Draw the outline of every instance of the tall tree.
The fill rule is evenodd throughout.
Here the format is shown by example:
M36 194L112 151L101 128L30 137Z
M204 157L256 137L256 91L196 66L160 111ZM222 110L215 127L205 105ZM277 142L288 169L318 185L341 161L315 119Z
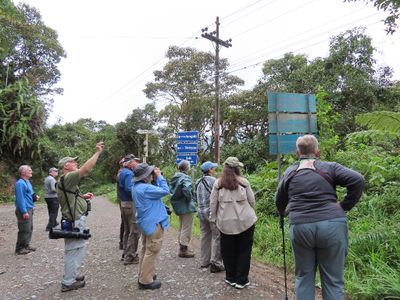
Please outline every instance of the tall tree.
M160 113L162 120L166 122L168 126L177 130L196 130L200 132L200 137L204 144L210 147L210 138L208 134L212 129L214 111L214 107L213 103L215 98L214 77L215 68L214 63L215 59L213 55L209 53L198 51L193 48L183 48L175 46L170 46L167 52L166 56L169 60L162 70L154 72L155 80L152 82L147 83L144 92L148 98L167 105ZM237 87L243 84L242 80L235 76L230 75L226 73L228 63L226 59L221 59L220 63L221 85L221 99L225 99L237 91Z
M21 4L17 7L9 0L0 0L0 132L2 139L0 146L0 154L18 159L32 158L39 150L37 137L41 134L44 126L48 108L45 104L50 104L49 98L52 94L61 93L60 89L54 87L60 78L60 73L56 65L65 54L57 39L57 33L42 22L39 12L25 4Z

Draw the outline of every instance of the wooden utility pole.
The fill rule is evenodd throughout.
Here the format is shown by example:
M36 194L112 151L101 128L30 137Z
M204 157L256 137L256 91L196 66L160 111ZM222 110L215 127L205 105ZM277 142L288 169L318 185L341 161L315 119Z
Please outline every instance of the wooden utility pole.
M202 34L201 36L215 43L216 44L215 51L216 51L215 58L215 102L214 123L214 131L215 153L215 162L220 163L220 91L219 68L219 46L221 45L227 48L231 47L231 39L224 41L219 38L219 18L217 15L216 20L216 30L208 34L208 28L202 29Z

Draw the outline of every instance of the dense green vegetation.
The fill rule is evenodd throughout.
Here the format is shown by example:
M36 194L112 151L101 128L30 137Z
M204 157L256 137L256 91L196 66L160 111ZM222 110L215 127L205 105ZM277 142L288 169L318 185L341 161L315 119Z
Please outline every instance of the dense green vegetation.
M354 28L331 38L329 55L312 59L302 54L285 53L282 58L265 61L261 78L252 90L240 90L244 80L228 73L229 60L221 60L221 134L223 142L221 152L222 159L234 155L245 163L244 173L249 179L256 194L258 222L256 227L254 255L262 261L282 267L282 239L274 202L278 174L276 157L268 155L268 121L266 91L305 93L316 93L319 136L322 159L336 161L365 175L367 186L359 205L349 213L350 248L345 272L347 293L354 299L380 299L384 296L400 296L400 237L400 154L400 83L392 80L392 70L387 66L375 66L373 42L361 28ZM167 51L168 61L162 69L154 71L154 80L147 83L144 92L154 103L133 110L126 119L115 125L89 119L46 127L46 119L51 110L52 96L63 91L56 85L61 75L56 64L66 56L57 39L57 34L43 23L40 15L35 9L25 5L16 6L9 0L0 0L0 202L13 201L13 184L18 166L24 163L32 165L34 171L33 184L39 190L49 167L55 166L62 156L79 156L83 162L93 154L95 142L105 140L106 147L95 169L82 181L82 190L92 190L97 194L105 194L115 202L115 179L119 158L130 152L142 157L144 136L136 133L137 129L156 129L161 135L151 135L149 142L149 162L161 166L166 178L171 178L175 170L175 133L180 130L196 130L200 132L201 148L199 155L201 161L213 158L214 149L213 130L214 75L213 54L194 49L171 46ZM287 256L289 269L293 271L293 260L289 243L286 239ZM283 169L297 160L294 156L283 156ZM393 3L393 16L397 21L397 1L382 1L387 4ZM156 109L158 101L168 101L160 112ZM193 178L197 178L201 175L197 168ZM339 196L343 197L344 190L339 190ZM171 217L173 225L177 218Z

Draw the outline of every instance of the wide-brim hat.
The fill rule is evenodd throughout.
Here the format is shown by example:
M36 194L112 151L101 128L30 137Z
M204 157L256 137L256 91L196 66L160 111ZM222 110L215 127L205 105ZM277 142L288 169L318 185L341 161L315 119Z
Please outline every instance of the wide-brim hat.
M242 162L241 163L237 157L229 157L225 160L224 164L231 167L242 167L245 165Z
M154 171L155 167L154 165L150 165L150 166L146 163L140 163L142 164L138 164L134 171L134 176L133 181L136 182L141 181L145 179Z
M58 165L60 169L62 169L66 163L73 161L78 161L79 159L78 155L77 157L65 157L59 160Z

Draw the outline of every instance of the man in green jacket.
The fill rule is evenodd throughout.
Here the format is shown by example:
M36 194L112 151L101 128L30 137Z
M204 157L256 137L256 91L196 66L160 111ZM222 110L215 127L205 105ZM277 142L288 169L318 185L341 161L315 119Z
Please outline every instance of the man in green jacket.
M194 191L191 179L187 174L190 169L190 163L186 160L182 160L178 165L178 171L171 180L171 191L172 195L170 200L175 214L179 216L179 232L178 239L180 248L178 254L179 257L189 258L194 257L194 252L189 247L192 236L192 230L194 218L194 213L196 212Z

